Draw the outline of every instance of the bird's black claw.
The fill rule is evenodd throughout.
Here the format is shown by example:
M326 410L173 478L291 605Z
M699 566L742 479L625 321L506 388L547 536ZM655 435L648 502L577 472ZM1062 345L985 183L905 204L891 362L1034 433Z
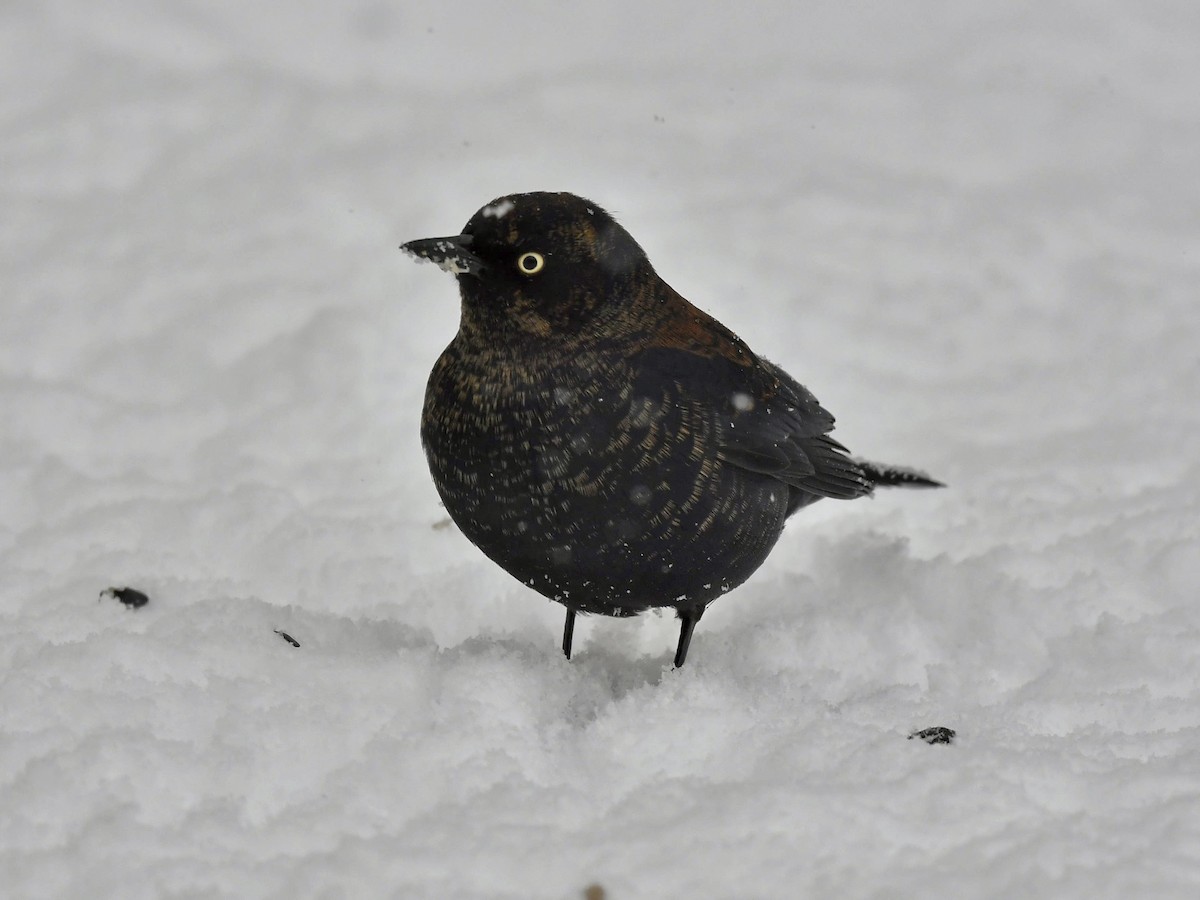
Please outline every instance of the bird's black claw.
M567 608L563 634L562 647L564 654L568 660L571 658L574 627L576 613L574 609Z
M697 610L685 611L680 610L679 615L681 622L680 636L674 660L674 668L680 668L685 662L695 626L703 614L704 607Z

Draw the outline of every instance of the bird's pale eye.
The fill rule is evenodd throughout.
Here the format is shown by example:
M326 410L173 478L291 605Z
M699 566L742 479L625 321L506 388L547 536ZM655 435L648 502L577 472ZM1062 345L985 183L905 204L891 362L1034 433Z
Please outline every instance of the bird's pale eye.
M545 259L542 254L535 252L525 252L518 257L517 262L517 266L520 272L525 275L536 275L545 267Z

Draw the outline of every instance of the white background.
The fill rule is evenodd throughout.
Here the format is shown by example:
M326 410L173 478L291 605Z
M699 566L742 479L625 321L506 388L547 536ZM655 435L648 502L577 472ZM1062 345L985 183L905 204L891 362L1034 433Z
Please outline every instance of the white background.
M645 3L93 3L32 0L0 6L0 880L8 897L296 897L575 898L595 882L613 899L697 897L1197 897L1200 875L1200 6L1187 2L649 4ZM444 522L417 440L424 377L457 325L453 280L397 251L402 240L457 232L479 206L508 191L573 190L614 211L672 285L808 385L839 420L837 436L861 456L927 468L951 488L820 505L795 517L767 565L705 615L684 670L673 671L674 619L581 620L571 663L558 652L561 610L507 577ZM138 612L97 594L129 583L153 598ZM958 729L950 748L905 739L930 724Z

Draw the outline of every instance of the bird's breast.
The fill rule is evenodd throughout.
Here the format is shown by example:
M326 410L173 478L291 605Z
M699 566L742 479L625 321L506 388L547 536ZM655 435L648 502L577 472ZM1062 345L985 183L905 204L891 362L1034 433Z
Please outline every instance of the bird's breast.
M702 588L713 596L746 578L774 544L781 529L787 497L786 486L748 478L725 464L718 455L719 416L702 404L689 401L674 384L646 384L620 356L583 356L542 368L491 365L457 352L452 344L435 367L428 384L422 423L422 438L434 481L450 515L469 539L510 572L556 600L595 593L609 609L629 598L630 607L665 604L702 586L687 584L683 571L694 558L730 557L730 583L724 586L710 578Z

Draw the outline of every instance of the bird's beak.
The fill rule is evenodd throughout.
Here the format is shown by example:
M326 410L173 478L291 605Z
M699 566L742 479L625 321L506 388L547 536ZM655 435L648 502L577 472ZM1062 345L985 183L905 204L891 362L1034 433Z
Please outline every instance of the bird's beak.
M483 261L468 249L473 241L473 236L464 234L455 236L414 240L401 245L401 249L417 259L433 262L445 271L456 276L465 274L478 277L486 269Z

